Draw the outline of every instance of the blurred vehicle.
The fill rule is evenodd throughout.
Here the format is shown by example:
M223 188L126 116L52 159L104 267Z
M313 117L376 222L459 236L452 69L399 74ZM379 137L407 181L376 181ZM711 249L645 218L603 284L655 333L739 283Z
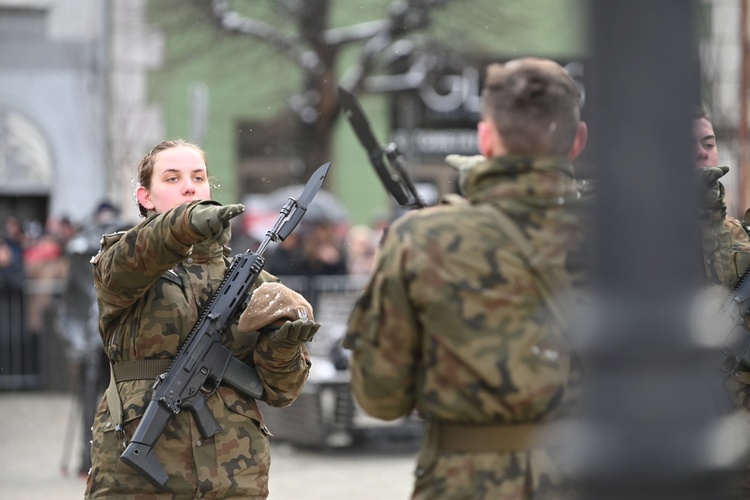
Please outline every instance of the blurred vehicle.
M388 422L370 417L364 413L353 398L349 386L348 358L349 352L340 347L340 340L344 333L350 312L367 279L368 275L342 275L338 276L279 276L283 283L305 296L314 308L316 320L322 325L313 342L309 343L308 348L312 361L312 369L303 392L293 404L286 408L276 409L260 403L267 425L274 438L296 445L325 448L351 447L370 439L385 440L420 440L422 433L422 423L416 415Z

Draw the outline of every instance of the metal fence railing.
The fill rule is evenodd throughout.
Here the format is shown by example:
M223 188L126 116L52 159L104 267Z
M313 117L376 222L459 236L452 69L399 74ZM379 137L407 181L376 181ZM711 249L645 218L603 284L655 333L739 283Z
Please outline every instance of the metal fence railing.
M345 447L353 445L362 439L375 438L381 441L395 440L404 443L410 443L421 436L421 422L414 416L387 423L368 417L355 402L349 388L348 353L341 348L340 341L345 333L349 316L369 276L365 275L338 275L334 276L278 276L284 284L305 296L314 308L315 320L322 324L313 341L306 345L312 359L312 368L303 392L291 406L282 409L261 405L268 426L276 439L306 446Z
M21 390L54 388L65 379L65 365L63 351L57 348L59 343L51 324L53 311L50 307L62 292L63 280L27 280L22 289L13 288L0 290L0 390Z
M366 283L368 275L320 275L311 277L305 276L278 276L282 283L303 295L313 306L315 320L322 325L313 342L308 345L308 349L311 355L326 357L335 349L344 333L349 315L358 296Z
M0 290L0 391L41 389L66 390L70 367L66 355L66 347L57 330L55 303L60 300L65 288L65 282L61 279L27 279L23 289ZM345 331L346 322L356 299L367 279L366 275L342 275L338 276L279 276L284 284L304 295L313 306L316 320L323 325L314 342L309 345L310 354L321 359L330 359Z

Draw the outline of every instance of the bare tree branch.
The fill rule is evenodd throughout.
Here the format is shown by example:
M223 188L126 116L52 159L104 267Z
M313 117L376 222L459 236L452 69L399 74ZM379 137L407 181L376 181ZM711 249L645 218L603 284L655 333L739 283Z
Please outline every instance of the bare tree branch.
M302 2L305 0L276 0L275 4L283 11L290 15L297 16L302 8Z
M254 19L243 16L231 8L228 0L213 0L213 14L222 29L228 32L250 36L266 42L297 64L307 72L317 73L322 71L320 58L312 50L300 50L302 44L299 38L284 36L270 24Z
M211 15L222 31L248 36L262 41L296 63L304 73L303 89L288 99L288 105L298 118L299 131L297 145L307 166L311 168L329 156L332 128L341 110L335 92L337 83L354 92L363 90L365 79L397 58L414 55L418 44L406 36L430 27L432 10L453 0L391 0L381 19L358 23L343 27L328 28L332 0L274 0L272 8L296 27L293 35L287 34L268 22L244 16L234 9L230 0L211 0ZM407 77L396 82L393 78L379 84L406 86L413 89L420 86L434 65L427 57L419 57L410 67ZM347 69L342 79L337 78L336 69L342 47L356 42L364 42L355 64Z
M388 28L374 34L364 46L358 57L357 62L348 69L341 79L340 85L350 91L355 92L363 88L367 90L392 91L381 84L370 85L364 86L364 79L374 72L378 58L383 56L390 47L392 53L405 56L415 51L415 43L408 39L407 35L428 28L430 24L430 15L433 10L454 0L394 0L391 4L389 10L389 20L380 22L390 24ZM396 83L401 88L417 88L423 83L425 76L424 68L420 68L415 72L413 68Z
M327 30L322 36L324 44L334 46L338 46L369 39L379 34L390 30L392 25L391 20L377 20L340 28L335 28Z

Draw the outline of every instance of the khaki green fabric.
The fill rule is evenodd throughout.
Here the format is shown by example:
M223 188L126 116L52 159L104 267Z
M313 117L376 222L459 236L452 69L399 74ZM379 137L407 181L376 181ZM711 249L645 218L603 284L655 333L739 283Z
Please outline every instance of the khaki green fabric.
M705 269L708 283L712 285L721 285L733 289L750 267L750 239L743 222L726 215L725 188L718 180L729 171L729 167L697 168L696 173L705 190L698 220L701 231Z
M222 280L228 267L227 250L221 243L228 240L228 234L219 238L219 242L207 240L190 226L190 214L194 207L213 202L192 202L160 214L154 214L130 230L105 237L101 251L94 259L94 276L100 313L100 331L105 349L112 363L145 359L173 358ZM206 402L223 431L207 439L202 439L190 411L182 411L171 420L154 447L156 457L169 475L166 492L157 494L149 482L119 459L124 443L114 431L107 398L102 399L93 424L92 468L87 481L86 498L131 499L168 498L266 498L268 494L268 476L270 461L267 430L255 400L246 398L229 387L221 386ZM224 336L223 342L239 358L247 358L256 368L264 385L263 401L272 406L281 407L291 404L300 393L309 372L310 360L304 345L279 352L271 347L263 334L253 349L257 332L239 332L235 324ZM152 380L132 380L118 383L126 437L132 435L151 396ZM278 280L264 271L257 283Z
M719 180L729 171L729 167L697 168L696 173L700 183L705 189L698 219L702 239L704 262L708 286L721 286L730 291L737 286L741 278L750 268L750 237L747 230L747 223L727 216L724 187ZM750 430L750 386L745 375L750 367L741 366L741 371L727 378L726 383L730 397L740 413L745 416ZM750 464L748 464L736 498L750 500ZM736 437L745 442L750 441L750 433L746 432L743 436ZM746 317L746 328L750 328L750 323ZM722 400L722 394L717 399Z
M581 372L567 341L514 240L502 231L495 218L476 205L490 204L510 216L548 267L555 270L566 289L583 292L587 286L581 213L584 209L570 163L562 157L508 157L474 162L464 173L463 188L469 203L450 203L407 213L389 227L371 279L351 314L343 345L352 350L351 388L365 412L382 419L395 419L416 410L428 421L445 421L466 424L544 424L577 414ZM573 498L572 486L566 481L554 449L507 451L499 443L496 452L478 453L439 451L429 431L417 463L414 499L552 499Z

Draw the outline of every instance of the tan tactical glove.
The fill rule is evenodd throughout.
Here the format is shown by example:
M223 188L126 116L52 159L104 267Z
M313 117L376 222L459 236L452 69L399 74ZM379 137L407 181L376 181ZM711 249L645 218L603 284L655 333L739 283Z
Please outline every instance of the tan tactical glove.
M699 216L704 220L718 222L726 215L726 204L724 200L725 192L723 185L717 181L729 171L729 167L723 166L717 167L704 167L696 168L696 175L698 179L698 183L702 198Z
M264 327L276 324L278 326L288 320L293 321L297 320L314 321L312 307L302 295L280 283L267 282L260 285L254 292L248 305L243 312L239 320L238 328L241 333L256 331Z
M288 321L282 325L279 329L273 331L267 335L269 344L273 347L282 348L292 348L297 346L302 343L311 341L321 325L313 321L300 319L293 321Z
M195 206L190 215L190 222L193 229L207 239L215 241L219 240L222 235L230 226L230 220L244 212L244 206L240 204L221 205L216 202L205 202Z
M487 159L483 155L465 156L454 154L450 154L445 159L446 163L455 168L459 173L459 182L458 180L459 191L463 194L465 194L464 186L469 172L472 168Z

